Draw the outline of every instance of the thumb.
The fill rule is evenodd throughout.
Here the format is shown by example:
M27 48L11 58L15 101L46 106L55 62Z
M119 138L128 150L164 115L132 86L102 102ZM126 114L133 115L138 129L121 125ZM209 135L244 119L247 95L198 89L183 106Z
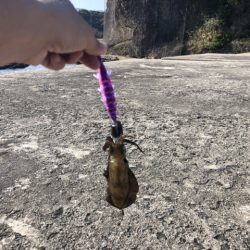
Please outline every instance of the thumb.
M107 47L106 43L100 41L96 39L93 40L95 41L89 42L87 47L84 51L88 54L90 55L99 56L105 54L107 51Z

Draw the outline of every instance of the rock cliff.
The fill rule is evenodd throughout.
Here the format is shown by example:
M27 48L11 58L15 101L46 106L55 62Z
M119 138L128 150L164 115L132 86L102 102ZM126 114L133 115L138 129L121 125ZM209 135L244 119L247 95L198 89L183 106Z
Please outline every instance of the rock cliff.
M193 53L209 52L245 52L250 50L250 2L247 0L204 0L200 1L196 0L156 0L152 1L142 0L108 0L107 5L107 10L105 14L104 37L109 44L111 53L140 57L150 56L155 57Z
M142 57L151 53L160 47L167 45L166 50L163 55L175 54L180 54L182 49L183 40L183 36L185 28L185 24L184 19L186 7L186 2L183 6L183 0L178 0L174 1L168 0L164 1L160 0L151 1L131 0L126 1L120 0L109 0L107 3L107 11L105 15L105 32L104 37L108 42L111 48L111 52L138 57Z

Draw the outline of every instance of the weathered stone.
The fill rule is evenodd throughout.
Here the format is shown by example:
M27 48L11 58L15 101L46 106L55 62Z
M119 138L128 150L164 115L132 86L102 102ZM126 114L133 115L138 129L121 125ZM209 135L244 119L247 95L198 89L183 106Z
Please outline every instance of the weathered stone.
M80 66L73 66L59 72L44 70L37 72L0 74L0 129L1 133L0 147L9 147L9 153L0 156L0 249L38 249L44 247L49 250L68 249L172 249L225 249L249 249L249 223L250 217L249 184L249 171L250 81L250 55L223 55L211 54L168 58L164 60L130 59L105 63L108 69L113 69L112 80L115 86L118 99L119 117L123 124L125 134L136 140L146 154L141 154L127 146L127 156L130 165L135 165L134 171L140 187L138 198L135 204L124 210L124 215L105 201L105 180L102 174L107 165L107 155L101 150L106 137L110 132L109 119L101 103L97 80L93 76L93 71ZM62 149L71 148L71 154L63 154L62 158L57 157L58 148ZM90 152L79 158L73 151L77 149ZM226 188L217 182L225 183L232 180L234 184L232 188ZM37 141L36 150L27 150L27 144L32 145L33 140ZM67 175L71 177L66 181L58 176ZM208 169L203 168L210 165L221 166ZM23 189L23 185L29 184L29 188ZM48 91L43 91L46 84ZM48 179L50 184L44 185ZM56 172L49 172L54 168Z
M181 54L183 39L184 24L183 19L185 15L186 7L186 2L183 6L183 0L178 0L174 1L169 0L165 1L158 0L152 1L142 1L130 0L128 1L112 0L107 1L107 10L105 14L105 28L104 38L110 45L111 52L126 55L137 57L142 57L148 55L153 51L157 51L158 47L166 46L165 51L160 53L162 55L172 55Z
M245 52L250 50L250 29L249 25L250 11L250 2L247 0L240 1L228 0L205 0L201 1L197 0L174 0L156 0L152 1L136 0L108 0L107 5L107 10L105 14L104 37L109 44L111 53L136 57L160 57L172 55L179 55L185 53L190 53L212 51L223 51Z

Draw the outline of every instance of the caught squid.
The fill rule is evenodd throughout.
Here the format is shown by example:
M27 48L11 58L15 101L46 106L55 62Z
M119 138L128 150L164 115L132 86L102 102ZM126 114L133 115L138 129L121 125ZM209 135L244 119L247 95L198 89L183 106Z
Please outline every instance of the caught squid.
M141 148L134 142L127 139L125 137L122 133L117 140L116 137L107 137L103 150L105 151L108 149L109 154L108 159L108 164L107 169L104 173L105 178L106 176L108 186L106 191L107 191L106 199L110 204L119 209L123 209L129 206L135 202L137 197L137 194L139 190L139 186L136 178L134 174L130 168L126 155L125 143L129 143L136 146L142 152ZM112 135L116 135L117 131L113 127L113 131ZM121 125L119 121L118 121L120 129Z
M117 105L115 91L110 79L110 73L108 73L100 57L99 56L100 66L96 76L99 81L100 91L102 99L103 104L111 120L112 126L111 136L107 137L105 144L103 147L104 151L108 151L109 154L108 159L108 165L104 175L106 177L108 186L107 191L106 200L112 205L117 208L122 209L126 208L132 204L136 201L137 194L139 190L139 186L136 178L133 172L129 167L128 161L126 157L126 152L125 143L129 143L136 146L142 152L141 148L135 143L125 138L123 131L121 122L117 120Z

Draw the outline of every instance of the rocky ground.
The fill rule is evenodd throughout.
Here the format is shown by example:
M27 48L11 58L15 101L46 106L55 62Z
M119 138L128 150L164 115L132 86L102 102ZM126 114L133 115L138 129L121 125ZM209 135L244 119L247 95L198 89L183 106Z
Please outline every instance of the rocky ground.
M0 250L31 249L47 250L74 249L204 249L221 250L250 248L249 230L250 226L249 145L250 132L250 54L233 56L210 55L182 57L160 60L132 59L106 63L107 67L113 69L113 80L117 92L120 118L124 125L125 133L135 139L145 152L145 156L132 147L128 146L128 158L130 165L138 180L140 187L137 202L125 210L124 216L119 210L112 207L104 200L106 183L102 175L107 163L107 155L101 150L109 130L109 121L100 101L97 80L92 76L93 72L81 66L72 67L60 72L42 71L30 73L0 74Z

